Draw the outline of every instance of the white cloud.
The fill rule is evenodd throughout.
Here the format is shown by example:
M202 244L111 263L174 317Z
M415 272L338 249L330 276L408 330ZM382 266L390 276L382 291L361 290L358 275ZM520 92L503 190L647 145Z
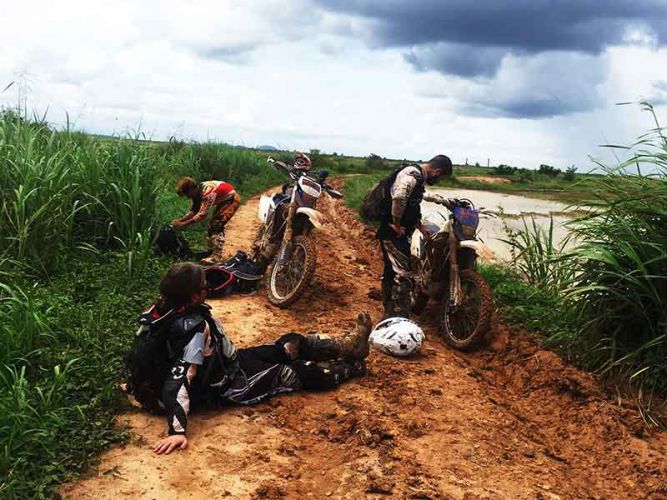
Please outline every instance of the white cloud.
M155 2L41 2L35 0L13 3L6 9L0 40L0 90L14 79L28 84L28 107L42 111L48 107L50 120L63 124L66 110L80 128L101 133L121 133L141 126L147 134L163 140L174 134L200 140L210 138L248 145L273 144L288 148L317 149L366 155L372 152L390 157L424 159L442 151L451 155L456 162L473 161L535 166L540 163L583 164L608 134L616 142L628 143L650 125L636 109L613 107L617 100L636 100L656 92L653 83L664 79L659 70L667 61L664 53L643 42L623 49L610 49L599 60L592 56L574 67L571 56L559 59L523 61L519 58L504 60L494 80L485 82L446 77L434 72L416 72L397 49L371 49L365 37L366 23L354 17L317 10L306 0ZM556 91L574 99L594 92L595 110L560 118L533 120L463 116L459 110L476 102L491 106L496 98L511 102L514 96L539 95ZM17 85L0 94L0 105L15 105Z

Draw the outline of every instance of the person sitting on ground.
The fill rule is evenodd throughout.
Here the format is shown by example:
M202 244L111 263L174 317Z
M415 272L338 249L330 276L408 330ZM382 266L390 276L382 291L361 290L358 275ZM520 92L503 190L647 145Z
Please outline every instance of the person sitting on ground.
M191 406L205 401L246 405L259 403L275 395L302 389L320 390L333 388L350 378L362 376L366 373L365 359L369 352L368 338L371 331L371 320L367 313L359 314L354 330L335 339L317 335L285 334L272 344L237 350L220 323L212 316L210 307L205 303L206 293L205 271L201 266L191 263L180 263L172 266L160 282L161 298L143 314L143 324L164 322L168 345L173 355L170 359L171 369L164 383L161 401L166 412L169 435L155 444L154 451L159 454L187 448L187 419Z
M410 318L412 282L410 267L410 240L415 229L426 230L421 224L421 211L420 206L424 196L426 184L436 184L441 178L452 176L452 162L448 156L438 155L426 163L405 165L396 174L390 188L391 199L386 201L392 205L385 210L386 216L381 222L376 236L380 240L384 263L384 271L381 279L384 310L384 319L391 317L401 317Z
M202 260L202 264L215 264L223 261L223 250L225 239L225 226L239 208L241 198L232 185L226 182L213 180L198 184L190 177L182 177L177 184L177 195L189 198L192 202L191 210L181 218L172 221L173 227L179 230L191 224L199 222L206 218L212 207L215 207L209 223L208 233L211 255Z

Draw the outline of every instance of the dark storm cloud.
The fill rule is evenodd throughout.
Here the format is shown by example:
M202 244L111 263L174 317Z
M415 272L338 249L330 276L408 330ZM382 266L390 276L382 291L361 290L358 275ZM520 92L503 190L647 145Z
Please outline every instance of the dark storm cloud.
M443 73L454 74L465 77L482 76L489 77L494 75L498 69L504 53L503 49L482 47L472 50L467 46L459 44L439 43L430 45L411 47L404 55L405 60L412 64L418 71L425 71L434 70Z
M373 46L404 49L403 57L419 71L433 71L486 83L484 90L467 96L468 100L459 106L468 113L486 115L537 118L593 109L600 102L595 89L607 76L596 63L594 73L585 70L585 79L570 66L558 66L564 59L563 54L600 55L607 47L627 43L628 35L639 33L649 36L659 45L667 39L667 0L315 0L324 8L367 19ZM544 87L536 89L527 85L519 96L511 89L517 85L508 71L519 72L517 79ZM510 56L520 63L507 70L504 65ZM563 84L556 87L549 82L553 76ZM582 92L571 92L572 87ZM539 64L531 63L538 58Z
M542 53L528 58L510 57L495 79L482 82L476 82L466 86L466 90L459 95L455 106L466 114L480 116L520 118L544 118L591 110L604 103L598 85L604 81L608 71L606 59L587 54L571 52Z
M667 30L667 2L661 0L401 0L316 0L324 8L363 16L378 22L374 34L378 42L386 46L411 46L446 42L472 46L495 47L533 52L552 50L569 50L589 52L599 52L607 46L622 42L626 27L641 26L651 29L657 35L665 35Z

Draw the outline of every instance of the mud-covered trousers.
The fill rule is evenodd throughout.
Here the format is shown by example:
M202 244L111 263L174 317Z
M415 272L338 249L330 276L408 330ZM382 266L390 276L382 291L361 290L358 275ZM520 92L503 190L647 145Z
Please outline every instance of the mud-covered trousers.
M208 230L208 235L212 243L213 250L220 250L221 252L225 239L225 226L233 216L239 208L241 199L237 192L232 197L216 205L209 223Z
M274 343L239 350L240 373L236 376L230 387L226 390L223 399L236 404L253 404L261 402L275 395L300 389L315 390L330 389L353 377L365 374L365 365L363 361L354 362L341 359L332 359L324 361L316 361L309 351L305 337L296 333L289 333L284 335Z
M378 233L382 251L384 264L382 279L382 293L385 318L398 316L408 318L410 313L412 284L410 264L410 242L414 229L406 232L402 237L398 237L390 227L381 227Z

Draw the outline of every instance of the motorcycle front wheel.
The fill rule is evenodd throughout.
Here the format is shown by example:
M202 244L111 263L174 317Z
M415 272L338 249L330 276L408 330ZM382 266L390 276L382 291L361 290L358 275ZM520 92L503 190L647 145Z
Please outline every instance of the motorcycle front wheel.
M461 303L457 306L453 305L447 296L439 327L440 333L446 342L457 350L467 351L477 346L489 329L492 312L492 293L488 284L479 273L471 269L461 271L460 276L462 295Z
M315 243L308 237L302 235L294 237L291 258L286 264L280 265L275 259L269 278L267 292L269 301L274 305L281 307L287 307L297 301L303 293L312 279L315 271L317 254Z

